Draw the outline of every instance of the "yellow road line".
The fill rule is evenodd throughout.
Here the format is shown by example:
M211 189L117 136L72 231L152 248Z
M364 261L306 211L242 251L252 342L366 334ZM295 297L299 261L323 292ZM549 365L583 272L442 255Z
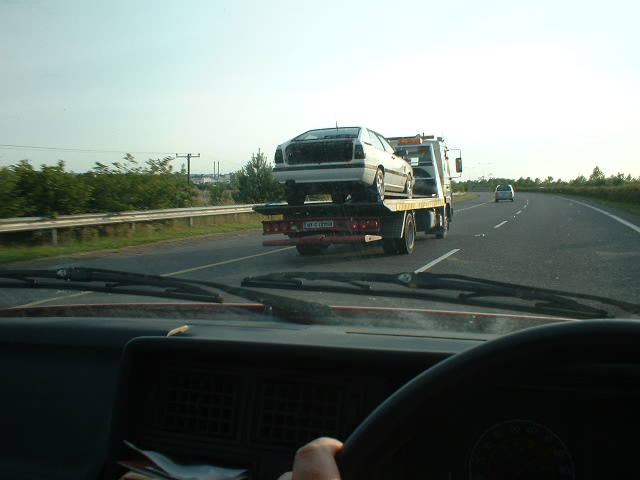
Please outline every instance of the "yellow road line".
M229 260L212 264L196 267L175 272L159 275L165 277L187 273L204 269L218 266L258 257L268 255L290 249L295 247L286 247L276 250L252 255Z
M286 247L280 249L233 259L211 264L160 275L163 277L167 277L214 267L227 264L259 257L283 251L294 248L295 247ZM46 299L17 306L10 308L22 308L36 306L50 302L72 298L93 293L92 291L83 291L83 292Z
M82 296L93 292L89 291L83 291L78 293L51 298L33 302L26 304L21 305L12 307L10 308L22 308L36 306L53 301L60 300Z

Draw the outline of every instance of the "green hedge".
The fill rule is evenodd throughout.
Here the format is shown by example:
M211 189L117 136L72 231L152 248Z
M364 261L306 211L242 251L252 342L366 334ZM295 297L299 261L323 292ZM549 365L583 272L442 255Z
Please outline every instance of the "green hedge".
M606 201L624 203L634 205L640 205L640 183L635 182L618 186L573 186L569 185L555 186L550 186L531 188L520 188L519 191L525 191L572 195L596 199Z
M65 171L64 161L60 161L54 166L42 165L39 170L35 168L26 160L9 167L0 167L0 218L40 216L51 217L86 213L177 208L196 206L196 195L193 185L189 184L185 172L174 172L170 164L171 157L154 160L150 159L141 166L132 156L128 155L123 162L115 163L111 166L98 164L91 172L80 174Z

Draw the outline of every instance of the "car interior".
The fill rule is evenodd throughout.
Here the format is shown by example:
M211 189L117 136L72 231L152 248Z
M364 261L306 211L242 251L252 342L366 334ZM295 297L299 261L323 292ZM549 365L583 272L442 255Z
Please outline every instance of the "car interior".
M220 307L218 320L191 321L165 319L150 310L147 318L94 316L66 316L34 307L27 318L5 314L0 326L1 435L0 478L97 479L117 480L128 472L119 462L140 460L140 454L127 445L164 454L180 464L203 464L244 470L248 479L273 479L290 469L295 450L316 437L327 436L347 441L339 459L344 478L496 478L514 465L523 465L532 478L632 478L638 470L639 431L631 427L640 420L637 405L640 398L640 328L632 322L614 321L565 322L528 329L495 339L434 336L361 327L297 325L268 321L255 308L250 319L229 307Z

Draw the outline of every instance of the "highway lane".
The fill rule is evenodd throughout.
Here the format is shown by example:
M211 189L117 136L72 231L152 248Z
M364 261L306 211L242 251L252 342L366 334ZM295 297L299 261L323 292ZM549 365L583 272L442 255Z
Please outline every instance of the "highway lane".
M473 199L454 206L454 217L449 234L446 239L435 239L433 235L419 234L414 252L410 255L389 256L383 253L381 246L332 246L326 255L315 257L301 257L293 247L261 247L263 237L259 231L188 240L125 250L117 253L41 261L41 268L56 268L68 266L88 266L222 282L237 286L245 276L286 270L307 271L355 271L378 272L426 271L437 273L456 273L536 286L603 295L640 303L640 232L604 213L612 213L637 227L640 223L638 216L598 206L599 212L581 202L543 194L517 194L514 202L494 203L492 193L486 192ZM33 303L52 298L54 303L86 303L106 301L141 301L140 298L68 293L61 291L15 291L11 293L0 292L0 305L7 306ZM335 304L350 304L354 298L336 294L289 294ZM388 305L385 300L364 297L356 302Z

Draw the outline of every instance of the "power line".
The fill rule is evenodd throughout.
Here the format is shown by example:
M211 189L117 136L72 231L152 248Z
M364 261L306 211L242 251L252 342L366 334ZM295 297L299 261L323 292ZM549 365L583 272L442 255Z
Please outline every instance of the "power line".
M87 149L56 147L48 147L24 145L0 144L0 149L25 150L53 151L64 152L94 153L117 154L127 154L125 153L141 155L139 154L160 155L170 155L170 152L145 152L127 151L121 150L117 151L113 150Z

